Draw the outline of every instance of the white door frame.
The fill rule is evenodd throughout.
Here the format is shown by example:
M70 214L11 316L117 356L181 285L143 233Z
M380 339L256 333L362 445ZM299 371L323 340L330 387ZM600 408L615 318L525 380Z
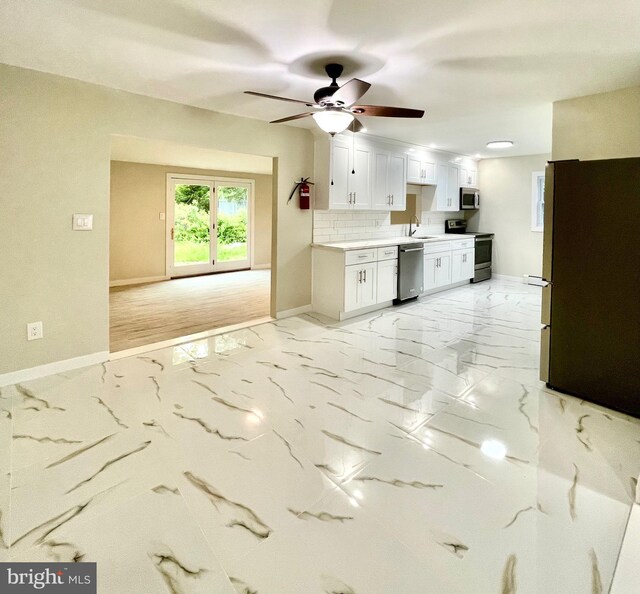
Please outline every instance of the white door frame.
M240 269L254 266L254 255L253 251L255 227L253 223L255 211L254 199L255 195L255 179L232 178L182 173L166 173L166 207L165 252L166 256L165 267L165 275L171 277L202 274L216 272L229 271L235 269L232 263L224 263L223 267L217 263L217 252L215 258L211 255L217 251L217 241L213 241L217 235L217 194L215 190L218 185L224 185L241 184L249 186L247 221L249 229L247 240L248 264L243 265ZM202 185L211 185L211 198L210 207L211 223L216 225L216 234L211 233L210 244L210 259L207 265L198 265L188 266L181 270L174 267L174 245L171 231L174 221L175 192L174 185L181 183L185 183L190 181L202 182ZM211 260L216 260L214 265ZM186 274L178 274L182 271Z

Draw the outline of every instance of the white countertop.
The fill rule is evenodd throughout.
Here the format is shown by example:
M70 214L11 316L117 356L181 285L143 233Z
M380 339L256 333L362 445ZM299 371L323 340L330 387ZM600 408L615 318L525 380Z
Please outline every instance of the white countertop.
M338 251L344 251L358 249L364 249L378 247L384 247L394 245L401 245L413 243L430 243L463 239L473 239L469 235L457 234L430 234L426 237L401 237L359 240L341 241L326 243L311 243L312 247Z

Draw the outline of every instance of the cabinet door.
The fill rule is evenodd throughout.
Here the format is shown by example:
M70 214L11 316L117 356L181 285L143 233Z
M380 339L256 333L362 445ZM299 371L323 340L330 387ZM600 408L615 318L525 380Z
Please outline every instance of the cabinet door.
M468 173L469 187L476 188L477 186L477 171L475 170L469 170Z
M436 286L439 287L451 284L451 252L447 253L441 253L438 257L438 263L436 269Z
M459 211L459 168L453 165L449 165L447 173L448 178L447 189L447 205L445 210L450 211Z
M406 189L405 166L405 157L401 155L390 154L388 162L387 192L391 197L391 210L404 211L406 208Z
M388 176L390 156L387 152L377 150L374 152L373 171L372 204L373 208L379 210L389 210L391 206L390 194L388 188Z
M428 255L424 257L424 290L427 291L433 289L437 287L436 280L436 267L438 256L434 255Z
M369 147L361 146L356 145L353 155L352 167L353 173L349 169L349 191L352 192L353 200L352 198L353 208L360 209L371 209L371 178L372 154Z
M409 155L407 163L407 183L412 183L419 184L423 183L423 179L422 174L423 172L421 159L417 156L413 156Z
M377 303L377 263L376 262L361 266L363 273L361 287L361 294L359 303L359 307L366 307Z
M395 299L397 295L397 259L381 261L377 263L377 304Z
M449 196L448 192L449 172L448 165L438 164L437 169L437 178L438 180L436 190L436 209L439 211L444 211L448 210L448 206Z
M362 276L363 267L358 265L345 267L345 280L344 311L347 312L360 308Z
M464 250L457 250L452 252L451 259L451 282L454 283L461 281L464 277L463 274L464 262Z
M475 248L464 250L462 260L461 276L461 280L470 279L474 277L475 271Z
M429 184L437 184L437 170L435 162L425 161L423 163L423 170L425 175L423 179L424 179L424 183Z
M350 198L349 180L350 174L350 152L348 146L339 143L334 140L333 157L331 167L331 179L329 183L334 182L330 187L330 207L337 209L348 209L352 207L352 202Z

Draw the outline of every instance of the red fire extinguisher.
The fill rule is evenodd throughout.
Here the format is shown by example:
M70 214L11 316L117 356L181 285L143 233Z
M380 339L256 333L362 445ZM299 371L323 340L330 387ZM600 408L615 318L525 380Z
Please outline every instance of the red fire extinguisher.
M310 188L309 184L304 180L299 186L300 209L310 209Z
M315 185L307 180L310 178L301 178L299 182L297 182L287 202L290 202L297 188L299 192L299 208L305 210L310 209L310 185Z

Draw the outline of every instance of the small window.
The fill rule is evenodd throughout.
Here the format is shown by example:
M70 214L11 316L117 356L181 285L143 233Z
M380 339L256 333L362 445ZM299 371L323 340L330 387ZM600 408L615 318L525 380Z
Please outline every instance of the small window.
M545 180L545 175L544 171L537 171L532 173L532 190L531 213L531 230L535 232L543 232L544 222L544 202Z

